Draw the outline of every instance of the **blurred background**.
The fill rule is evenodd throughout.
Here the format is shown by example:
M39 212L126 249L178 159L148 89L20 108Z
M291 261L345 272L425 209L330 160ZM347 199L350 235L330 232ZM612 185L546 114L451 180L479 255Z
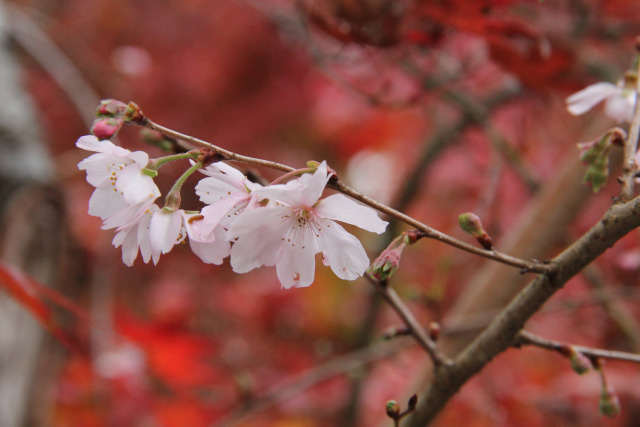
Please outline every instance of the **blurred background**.
M282 290L272 267L238 276L227 266L205 265L182 244L154 265L123 266L111 232L100 230L100 220L85 213L92 188L75 165L87 155L73 144L88 131L100 98L135 101L154 122L243 154L301 167L308 160L326 160L349 185L442 231L473 243L456 225L459 212L476 212L501 251L527 258L551 258L598 220L618 191L615 152L612 158L612 180L596 195L583 182L576 143L592 140L614 125L597 109L579 118L567 114L564 99L597 80L616 82L633 63L635 37L640 34L640 3L632 0L483 0L255 0L11 0L1 0L0 5L0 251L4 292L0 293L0 426L389 426L384 402L396 398L404 408L410 395L421 392L431 362L409 337L382 340L382 335L402 324L366 281L343 282L321 265L311 288ZM434 424L441 426L632 426L640 424L639 367L618 361L606 364L606 374L622 403L622 414L613 421L598 415L599 379L594 372L579 377L561 355L530 348L508 350L463 388ZM423 240L408 249L391 283L423 324L441 322L443 347L451 356L460 350L531 277L436 242ZM638 289L640 258L637 233L632 233L566 286L527 324L530 330L545 337L576 344L635 352L640 351ZM372 260L405 226L392 222L385 236L358 233ZM164 155L143 142L138 128L123 128L116 142L126 148ZM157 182L165 192L188 165L179 162L163 168ZM191 177L183 191L183 208L198 207ZM15 290L24 273L46 287ZM270 181L278 176L273 170L256 170Z

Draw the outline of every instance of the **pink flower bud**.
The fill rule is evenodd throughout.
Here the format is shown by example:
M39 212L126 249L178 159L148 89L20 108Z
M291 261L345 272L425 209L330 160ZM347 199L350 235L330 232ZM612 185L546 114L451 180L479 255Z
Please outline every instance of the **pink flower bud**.
M118 118L123 116L127 108L127 104L117 100L111 99L107 99L101 101L96 113L97 117L109 117Z
M398 268L400 263L402 253L407 244L403 234L392 241L388 247L376 258L369 269L371 273L377 280L382 281L387 279L393 275Z
M101 140L109 139L115 135L121 128L123 124L123 120L108 117L106 118L99 118L95 120L93 124L91 129L91 133Z

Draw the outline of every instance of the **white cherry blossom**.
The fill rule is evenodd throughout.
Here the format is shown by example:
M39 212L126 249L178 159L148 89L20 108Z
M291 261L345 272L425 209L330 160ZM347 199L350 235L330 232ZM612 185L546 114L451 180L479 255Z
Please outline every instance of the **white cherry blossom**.
M211 217L219 217L223 224L227 225L241 212L248 208L250 209L258 207L252 192L262 187L261 185L251 182L238 170L222 162L212 164L201 170L201 172L209 176L199 181L195 188L196 192L201 201L209 205L202 211L208 210Z
M141 213L135 221L130 222L119 228L112 242L116 248L122 246L122 258L125 265L132 266L136 258L139 250L141 254L144 262L148 263L152 258L155 265L158 261L160 256L160 250L152 250L150 239L149 228L152 215L159 210L158 205L152 204L149 208Z
M223 260L230 254L230 243L225 229L218 225L220 221L219 217L212 218L210 212L204 210L200 213L187 213L181 209L174 210L166 207L154 212L149 223L149 240L152 253L168 253L174 245L183 242L188 235L190 246L193 252L202 260L207 263L222 264Z
M76 146L83 149L96 152L78 164L79 169L86 170L88 182L96 188L89 201L89 214L100 217L105 220L134 205L148 204L161 195L151 176L147 175L144 170L149 160L148 154L141 151L132 152L117 146L107 140L98 140L95 136L87 135L78 139ZM127 221L121 218L115 226L123 225ZM140 211L135 208L130 211Z
M567 98L567 110L574 115L580 115L585 113L601 102L605 101L604 112L608 117L619 122L631 121L636 100L636 95L634 90L624 87L624 81L620 81L617 85L609 82L600 82L589 86L579 91Z
M307 174L286 184L270 186L254 190L256 200L270 199L269 206L245 211L232 222L229 228L229 237L237 239L231 250L231 264L235 272L242 273L263 265L275 266L279 280L284 288L309 286L314 281L316 253L322 253L324 262L339 277L346 280L354 280L365 272L370 263L362 244L335 221L345 222L376 233L382 233L388 224L379 218L374 210L338 194L319 200L329 178L326 163L322 162L314 174Z

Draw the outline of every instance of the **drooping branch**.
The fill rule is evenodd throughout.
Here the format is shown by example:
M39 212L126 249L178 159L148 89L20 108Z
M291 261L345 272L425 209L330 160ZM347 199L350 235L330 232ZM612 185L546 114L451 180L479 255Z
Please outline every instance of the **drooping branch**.
M557 268L553 274L540 274L526 286L490 324L482 333L457 356L452 365L443 365L436 369L433 379L427 388L416 413L411 417L409 425L413 427L423 426L433 419L446 403L460 388L467 381L476 374L497 355L509 348L517 341L518 335L529 318L534 315L553 294L563 287L565 283L628 233L640 225L640 197L627 203L614 205L609 209L597 224L553 260Z
M372 199L349 187L338 179L329 181L328 187L340 192L377 210L401 221L425 233L426 237L436 240L465 251L509 265L520 268L523 272L550 273L554 270L554 265L521 259L504 254L494 250L486 250L454 238L431 227L389 206ZM269 168L281 171L286 173L293 172L295 168L276 162L241 155L199 139L181 133L157 124L145 117L140 120L132 123L157 131L167 136L187 142L195 146L212 150L226 159Z

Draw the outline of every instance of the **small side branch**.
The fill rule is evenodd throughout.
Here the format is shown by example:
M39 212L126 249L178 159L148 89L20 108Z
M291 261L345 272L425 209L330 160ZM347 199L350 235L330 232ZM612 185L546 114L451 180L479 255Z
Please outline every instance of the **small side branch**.
M570 345L577 351L591 359L600 358L611 359L636 363L640 363L640 354L610 350L600 349L575 345ZM558 352L565 355L568 344L543 338L525 330L521 330L516 340L515 346L529 345Z
M377 281L368 271L365 276L392 308L400 317L416 340L427 352L433 361L436 367L450 364L451 360L440 351L434 341L430 338L428 334L394 290L384 282Z

